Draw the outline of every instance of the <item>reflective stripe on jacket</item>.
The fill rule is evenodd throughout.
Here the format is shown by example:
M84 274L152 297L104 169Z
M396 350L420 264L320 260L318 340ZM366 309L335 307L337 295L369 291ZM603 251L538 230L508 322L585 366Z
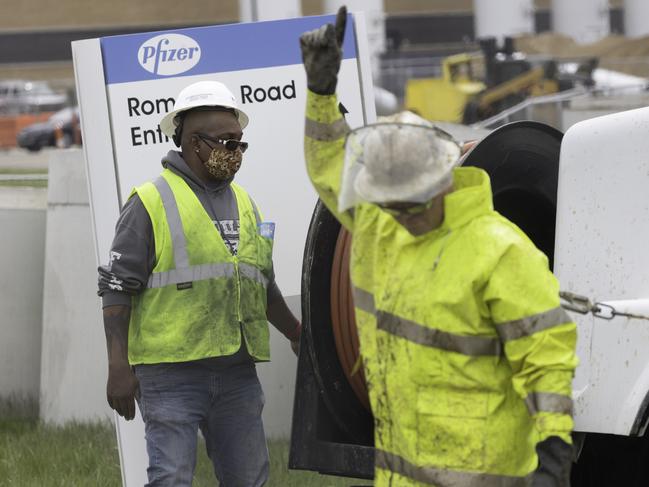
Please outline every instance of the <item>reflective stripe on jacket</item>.
M526 486L537 465L535 443L555 434L571 444L572 415L571 383L576 363L576 326L560 307L557 282L548 267L547 259L520 229L493 210L489 177L478 168L459 168L454 171L454 191L445 197L445 220L440 228L415 238L376 205L362 204L342 215L337 209L346 125L339 112L336 97L308 93L305 148L308 172L322 200L352 235L351 274L361 351L375 423L376 485L499 486Z
M145 291L134 297L129 332L129 362L134 364L187 361L234 354L240 347L242 332L250 355L257 361L269 360L269 334L266 316L266 288L272 272L272 241L259 235L253 206L246 192L236 184L231 184L237 203L240 225L240 237L237 256L231 254L211 219L194 193L183 179L166 168L160 177L135 189L151 218L156 250L156 263Z

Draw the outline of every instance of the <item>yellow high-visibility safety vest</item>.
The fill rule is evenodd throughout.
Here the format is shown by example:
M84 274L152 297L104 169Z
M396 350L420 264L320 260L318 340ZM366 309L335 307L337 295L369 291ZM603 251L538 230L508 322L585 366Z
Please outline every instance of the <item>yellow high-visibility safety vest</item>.
M234 354L240 348L242 334L249 353L257 362L270 360L268 325L266 315L266 289L272 274L272 240L259 234L254 209L246 192L239 185L231 184L237 203L240 226L239 246L236 257L231 254L212 220L193 191L181 177L166 168L159 178L134 189L142 201L151 219L155 241L156 263L145 290L133 298L129 335L129 363L134 364L180 362Z

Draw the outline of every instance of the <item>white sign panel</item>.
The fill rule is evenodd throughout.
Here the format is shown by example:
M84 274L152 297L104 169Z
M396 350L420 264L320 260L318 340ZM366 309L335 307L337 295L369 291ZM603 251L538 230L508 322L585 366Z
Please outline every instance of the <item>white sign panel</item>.
M304 119L306 96L306 83L298 40L301 33L336 20L332 15L267 22L236 24L102 38L72 43L97 250L100 262L106 262L119 209L134 187L154 178L162 171L161 158L176 147L160 130L159 121L173 107L174 99L182 88L196 81L217 80L226 84L234 94L240 107L249 115L250 122L242 138L250 144L236 179L253 197L267 220L276 222L274 257L277 283L285 296L299 297L303 249L310 219L317 197L307 177L303 153ZM373 95L362 14L349 15L343 48L344 56L339 77L338 96L349 112L346 117L352 128L374 120ZM125 485L145 484L146 457L143 426L139 417L132 423L118 422L118 435Z

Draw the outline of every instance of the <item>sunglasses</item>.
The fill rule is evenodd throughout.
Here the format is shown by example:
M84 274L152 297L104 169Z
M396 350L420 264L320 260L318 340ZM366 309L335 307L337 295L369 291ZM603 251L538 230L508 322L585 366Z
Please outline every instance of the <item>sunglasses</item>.
M403 215L410 215L410 216L419 214L429 209L433 206L433 199L432 199L426 203L420 204L416 204L411 206L405 207L393 207L385 205L378 205L382 210L394 217L397 217Z
M195 135L211 149L215 148L207 141L224 146L228 151L234 151L240 149L242 153L246 151L249 144L245 142L234 139L222 139L213 137L200 133L195 133Z

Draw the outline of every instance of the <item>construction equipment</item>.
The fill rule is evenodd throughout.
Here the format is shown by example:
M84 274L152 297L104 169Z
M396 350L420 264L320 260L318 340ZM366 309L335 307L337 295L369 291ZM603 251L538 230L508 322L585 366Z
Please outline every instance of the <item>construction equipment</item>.
M405 107L432 121L444 121L469 124L488 118L530 97L545 95L573 87L578 77L571 79L559 76L556 62L551 59L539 59L533 62L513 50L513 40L506 37L503 49L497 47L495 39L489 38L480 41L482 53L466 53L449 56L442 61L442 78L411 79L407 83L405 93ZM583 71L578 74L586 84L597 63L590 60L589 69L585 77Z
M483 120L496 114L509 107L517 104L527 97L539 96L557 92L559 87L558 82L550 77L549 72L555 68L551 63L546 65L535 67L482 92L468 102L464 108L462 122L468 124Z
M466 53L446 57L442 63L442 78L432 78L412 79L407 82L405 96L405 107L427 119L432 120L455 122L462 122L465 108L469 103L486 90L486 84L476 78L476 71L482 58L476 54Z

